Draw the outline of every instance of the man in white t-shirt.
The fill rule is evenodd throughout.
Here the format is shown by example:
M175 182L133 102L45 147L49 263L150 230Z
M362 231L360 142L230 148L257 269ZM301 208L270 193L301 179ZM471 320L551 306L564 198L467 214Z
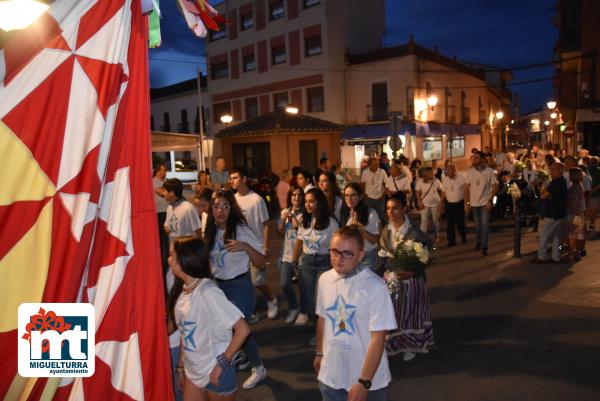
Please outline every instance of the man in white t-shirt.
M369 168L364 170L361 176L361 184L365 197L366 203L372 208L376 210L379 217L382 221L387 221L387 217L385 215L384 194L388 177L385 171L379 167L379 162L376 157L372 157L369 162Z
M324 401L342 400L386 400L386 391L391 379L387 356L384 351L385 339L389 330L394 330L397 326L393 307L385 282L369 269L364 267L360 262L364 255L364 240L358 227L351 225L340 228L333 236L330 250L332 269L322 274L319 280L316 311L318 316L316 353L313 364L318 376L319 386Z
M157 211L158 224L159 230L159 238L161 254L161 258L164 274L168 269L169 243L169 237L165 232L163 227L164 227L166 219L166 211L169 204L165 199L165 191L163 187L167 171L165 164L157 164L154 169L153 173L153 183L155 203Z
M235 198L244 215L250 228L255 234L263 247L263 254L269 258L268 239L268 223L269 217L267 207L262 197L249 188L247 182L248 179L246 169L239 167L230 171L230 183L233 189L236 190ZM251 264L251 276L254 286L261 291L267 301L267 315L269 319L273 319L277 316L278 308L278 303L277 299L268 283L267 277L266 266L262 269ZM250 321L256 321L258 317L253 315Z
M410 171L406 174L402 167L399 163L394 163L390 169L390 175L387 179L386 185L387 195L393 195L399 192L404 192L407 197L411 196L410 195L410 189L412 178L413 177L409 177Z
M165 231L169 236L170 241L180 237L189 236L195 236L202 237L201 224L199 216L194 205L183 198L183 184L179 179L173 178L165 180L163 187L165 191L165 200L170 203L166 211L166 220L164 226Z
M421 216L421 222L420 227L422 232L427 233L429 218L431 218L434 227L435 237L435 242L439 242L439 213L441 197L442 187L441 183L438 179L434 177L434 169L431 167L425 167L422 171L422 178L417 181L415 189Z
M497 191L498 182L494 173L490 168L485 165L481 152L477 152L472 154L472 166L467 172L465 179L465 193L464 197L465 203L465 213L467 214L472 211L476 226L476 243L475 250L481 250L483 256L487 256L488 252L489 237L490 229L489 224L490 212L493 206L493 198Z
M446 168L446 174L442 180L442 186L443 190L441 198L441 203L445 209L445 214L447 222L447 246L451 247L456 245L456 237L455 232L457 227L463 243L466 243L466 235L464 205L464 193L465 179L462 175L458 174L454 165L450 164Z

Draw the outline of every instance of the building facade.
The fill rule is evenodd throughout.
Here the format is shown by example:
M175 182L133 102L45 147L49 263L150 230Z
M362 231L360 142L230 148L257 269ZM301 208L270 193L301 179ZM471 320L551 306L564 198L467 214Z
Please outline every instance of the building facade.
M558 106L565 122L565 131L557 133L560 147L565 148L572 153L579 147L587 148L591 154L600 155L600 25L597 20L600 15L600 3L596 0L558 0L556 23L559 31L559 38L556 49L558 62L556 66L557 70L555 88L557 94Z

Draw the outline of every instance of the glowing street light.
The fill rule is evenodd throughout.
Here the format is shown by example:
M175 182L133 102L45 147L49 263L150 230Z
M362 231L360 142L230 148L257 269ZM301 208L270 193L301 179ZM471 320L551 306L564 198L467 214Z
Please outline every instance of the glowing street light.
M292 106L291 105L286 107L285 111L290 114L298 114L299 110L298 107Z
M438 100L437 96L433 95L431 95L427 97L427 102L428 106L430 106L432 110L437 105L438 101Z
M497 120L501 120L503 118L504 114L502 111L497 111L495 115Z
M49 6L41 2L33 0L0 0L0 29L7 31L23 29L30 25L48 10Z
M550 123L547 119L545 122L544 120L544 125L547 126L549 126Z
M227 114L220 116L220 121L225 124L228 124L232 122L233 120L233 119L232 115L228 114Z
M547 104L548 109L552 110L556 108L557 104L557 102L552 100L550 101L548 101Z
M558 115L557 114L556 112L552 112L550 115L550 116L552 119L556 119Z

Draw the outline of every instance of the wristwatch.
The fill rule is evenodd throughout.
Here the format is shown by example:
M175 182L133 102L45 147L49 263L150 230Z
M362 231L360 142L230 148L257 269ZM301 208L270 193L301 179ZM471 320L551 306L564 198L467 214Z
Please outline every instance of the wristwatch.
M360 378L359 377L358 382L363 385L365 389L369 390L371 388L372 384L373 383L369 380L367 380Z

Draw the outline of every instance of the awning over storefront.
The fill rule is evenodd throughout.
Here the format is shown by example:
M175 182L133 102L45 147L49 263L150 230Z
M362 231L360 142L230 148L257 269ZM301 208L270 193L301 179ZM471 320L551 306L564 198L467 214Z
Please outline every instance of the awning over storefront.
M481 131L480 125L462 124L446 124L431 122L427 123L411 122L407 122L402 124L400 131L396 134L404 135L408 134L419 137L438 137L443 135L455 137L469 135L479 135ZM386 124L356 125L347 127L342 134L342 140L346 140L349 145L358 144L364 144L365 142L384 143L391 134L390 125Z

